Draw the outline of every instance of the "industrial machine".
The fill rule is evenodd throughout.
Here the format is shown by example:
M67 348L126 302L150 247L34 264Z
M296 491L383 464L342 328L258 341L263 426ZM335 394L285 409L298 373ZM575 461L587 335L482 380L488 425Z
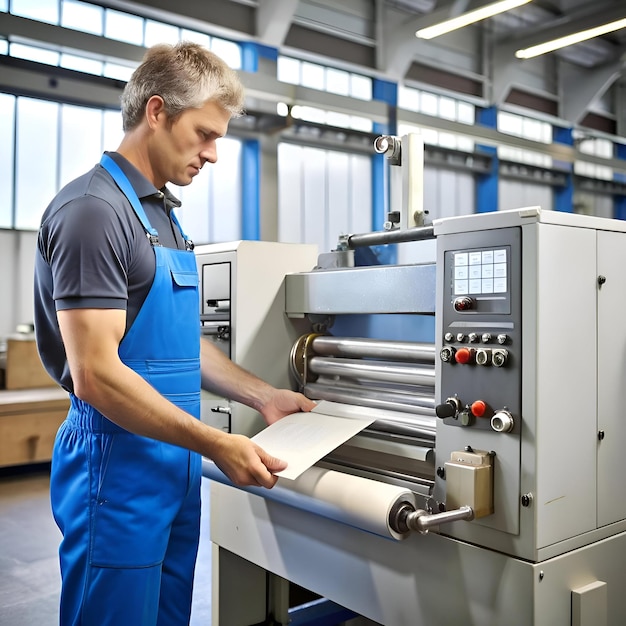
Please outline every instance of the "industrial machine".
M626 422L621 414L626 373L626 292L622 268L626 266L626 225L619 221L528 209L437 220L433 224L347 238L340 247L341 264L323 257L307 269L285 269L279 288L284 310L272 313L291 331L274 343L288 371L282 383L295 385L340 417L346 411L368 412L375 421L295 480L280 479L273 490L234 488L208 459L203 467L211 480L211 540L213 544L213 625L299 624L290 611L284 588L294 584L372 621L389 626L441 624L566 626L626 624L626 491L621 480L626 472ZM419 265L354 267L350 251L361 244L434 238L438 249L435 261ZM434 341L423 331L434 316ZM208 249L198 252L198 265L207 264ZM254 435L255 427L240 430Z

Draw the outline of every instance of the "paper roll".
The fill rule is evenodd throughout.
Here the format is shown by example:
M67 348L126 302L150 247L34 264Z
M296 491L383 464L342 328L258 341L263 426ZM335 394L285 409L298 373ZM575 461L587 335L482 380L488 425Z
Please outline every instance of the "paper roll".
M349 525L380 536L397 540L404 539L408 534L399 533L392 529L389 523L392 508L398 503L407 502L417 509L415 496L410 490L385 483L336 471L313 466L294 480L280 478L272 490L259 487L242 487L244 491ZM212 461L203 458L203 476L229 486L235 486Z

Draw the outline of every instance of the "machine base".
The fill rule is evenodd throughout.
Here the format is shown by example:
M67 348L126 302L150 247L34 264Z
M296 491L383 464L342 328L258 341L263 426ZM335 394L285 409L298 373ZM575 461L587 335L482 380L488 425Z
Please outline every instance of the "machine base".
M417 626L429 624L451 624L507 626L601 626L626 623L626 596L623 592L624 576L623 564L626 560L626 532L540 563L532 563L432 533L425 535L414 534L404 541L394 541L217 483L211 483L211 539L213 543L213 626L247 626L264 621L268 608L268 571L385 626Z

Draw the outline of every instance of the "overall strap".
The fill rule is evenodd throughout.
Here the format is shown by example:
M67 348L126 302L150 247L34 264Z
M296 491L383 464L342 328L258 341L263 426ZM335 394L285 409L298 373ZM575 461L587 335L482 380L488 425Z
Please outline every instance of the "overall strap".
M113 159L106 154L102 154L100 163L113 179L116 184L126 197L140 220L149 238L152 245L159 245L158 240L158 233L156 229L152 227L134 189L125 174Z
M184 241L185 241L185 245L187 250L193 250L195 246L192 240L187 237L182 228L173 210L169 213L172 220L178 228Z

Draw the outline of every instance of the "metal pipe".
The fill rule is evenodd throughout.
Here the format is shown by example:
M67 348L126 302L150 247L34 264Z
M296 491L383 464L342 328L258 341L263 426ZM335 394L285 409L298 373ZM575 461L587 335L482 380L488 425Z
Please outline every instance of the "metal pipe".
M315 383L310 383L305 386L304 391L305 395L310 398L316 400L325 400L359 406L364 406L378 409L393 410L432 418L436 418L434 408L430 408L416 405L404 404L390 397L388 398L373 397L365 393L357 395L348 390L332 387L322 386Z
M393 383L382 381L369 380L366 382L344 378L339 380L334 376L325 376L321 375L316 377L314 383L332 387L338 386L347 390L358 392L364 389L381 395L381 397L390 392L404 398L403 402L418 406L435 407L434 396L434 391L432 386L424 385Z
M353 359L340 359L332 357L314 357L309 360L309 370L316 374L324 374L332 376L343 376L354 378L370 379L395 383L403 383L430 386L435 386L435 374L434 369L411 367L404 367L387 363L380 363L372 364Z
M393 341L386 341L358 338L351 338L327 336L318 336L312 340L312 349L316 354L324 356L335 356L359 358L379 358L391 360L435 362L435 348L434 344Z
M401 389L394 387L388 387L368 384L364 385L344 380L338 382L332 378L320 377L313 383L308 383L306 387L318 392L332 391L336 390L353 398L355 401L349 403L358 405L359 398L388 401L412 407L419 407L435 410L435 401L432 388L414 387L405 386Z
M357 247L362 247L392 243L397 243L415 241L435 238L433 226L425 226L415 228L373 232L369 233L348 235L345 240L349 249L353 249Z
M414 509L412 505L408 503L401 503L396 509L391 511L389 522L391 527L398 532L405 533L410 530L416 531L425 534L433 527L446 523L463 520L470 521L474 519L474 512L472 508L468 506L463 506L457 509L451 510L436 514L430 514L426 511L421 509Z

